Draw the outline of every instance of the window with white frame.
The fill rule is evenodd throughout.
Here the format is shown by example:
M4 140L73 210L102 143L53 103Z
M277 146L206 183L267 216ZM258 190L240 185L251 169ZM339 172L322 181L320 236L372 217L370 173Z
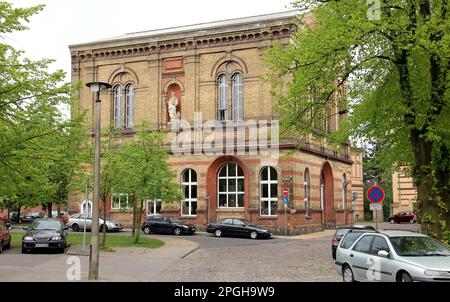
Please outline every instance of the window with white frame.
M114 109L113 110L114 128L118 129L122 128L122 117L123 119L122 112L122 103L123 105L122 97L123 97L122 93L122 89L121 85L115 85L113 91L113 100L114 104L113 105Z
M80 212L81 214L85 214L88 213L88 216L91 217L92 215L92 202L88 200L84 200L81 205L80 208Z
M226 75L221 75L218 79L218 117L217 117L219 121L226 121L227 119L228 107L228 79Z
M310 202L310 173L308 168L306 168L304 174L304 201L306 213L306 216L309 216Z
M183 197L181 213L184 216L197 216L197 174L195 170L191 169L188 169L183 172L182 177L182 181L181 186Z
M277 215L278 203L278 177L276 169L272 167L265 167L261 170L260 181L260 216L273 216Z
M126 128L130 128L129 129L134 127L135 119L135 90L133 85L132 84L128 84L125 89L126 101L125 107L126 111L126 118L125 122Z
M244 208L244 198L245 192L244 183L244 174L242 168L238 164L234 163L228 163L221 168L218 175L218 198L219 208Z
M232 101L233 109L233 121L243 121L244 110L243 97L243 78L241 74L237 73L232 77L232 93L233 103Z
M160 215L161 211L161 204L162 204L161 200L148 200L147 203L147 216L151 216Z
M129 209L131 208L129 204L129 198L128 194L112 194L111 199L111 208L112 210Z

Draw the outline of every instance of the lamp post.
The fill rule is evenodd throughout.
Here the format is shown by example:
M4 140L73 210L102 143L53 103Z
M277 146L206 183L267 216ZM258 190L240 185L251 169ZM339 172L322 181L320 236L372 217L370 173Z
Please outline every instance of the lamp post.
M92 217L91 236L89 271L89 280L98 280L99 264L99 214L100 180L100 141L101 137L100 128L101 125L100 120L101 105L100 94L101 89L107 89L113 87L109 84L100 82L90 82L85 85L89 88L90 92L96 94L95 101L95 141L94 164L93 201Z

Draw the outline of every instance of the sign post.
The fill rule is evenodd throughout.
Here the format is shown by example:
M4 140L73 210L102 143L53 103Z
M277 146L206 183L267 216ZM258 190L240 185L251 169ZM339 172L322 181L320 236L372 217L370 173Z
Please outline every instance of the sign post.
M378 230L378 211L382 209L382 201L383 201L385 197L385 193L383 189L381 187L377 186L372 186L367 192L367 196L371 204L370 206L371 210L375 210L376 218L376 230Z
M288 188L284 188L283 191L284 208L285 214L285 236L287 236L287 210L288 206L289 198L288 194L289 192Z

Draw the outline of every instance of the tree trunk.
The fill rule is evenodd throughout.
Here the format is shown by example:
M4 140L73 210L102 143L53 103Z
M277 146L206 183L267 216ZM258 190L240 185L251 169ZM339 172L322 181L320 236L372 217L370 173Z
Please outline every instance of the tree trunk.
M133 214L132 225L132 237L136 236L135 235L136 221L136 211L137 213L136 207L136 203L134 199L133 204L133 212L132 216Z
M21 206L19 203L18 207L17 212L18 217L17 215L18 219L18 223L22 222L21 221L20 217L21 217L20 213L21 215Z
M105 249L106 247L106 221L107 215L106 202L106 198L104 198L102 199L103 203L103 218L104 222L103 233L102 244L102 248Z
M440 210L439 205L436 199L436 194L434 177L432 171L432 157L433 143L425 139L420 131L415 129L411 131L411 141L415 157L415 166L413 170L414 178L417 184L418 202L417 214L420 222L421 222L421 229L422 233L432 236L438 239L442 239L442 234L439 221Z
M52 218L52 203L48 203L47 206L47 213L49 218Z
M137 219L136 223L135 236L134 244L138 244L139 243L140 235L140 230L141 218L143 210L143 203L139 201L138 203L139 207L138 212Z

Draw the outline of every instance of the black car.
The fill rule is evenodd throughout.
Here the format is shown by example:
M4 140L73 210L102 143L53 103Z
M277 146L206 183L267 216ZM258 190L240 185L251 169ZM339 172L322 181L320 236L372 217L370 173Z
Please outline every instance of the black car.
M64 225L61 220L57 219L38 219L33 222L29 227L25 228L26 232L22 239L22 254L33 250L48 249L55 250L59 252L63 253L67 245L68 227Z
M207 224L207 232L213 234L217 237L225 236L248 237L252 239L263 238L271 238L271 232L267 229L260 227L245 220L241 219L228 218L222 220L215 223L211 223Z
M157 216L148 216L145 220L141 228L145 234L157 233L164 234L173 234L177 235L186 234L194 234L196 231L195 225L186 223L182 221L175 219L171 217Z
M36 220L44 217L44 214L39 212L31 212L31 213L24 215L22 219L22 222L30 223Z
M356 225L352 226L346 226L337 228L334 237L332 238L332 242L331 246L332 250L332 255L333 259L336 259L336 252L337 246L338 246L341 239L351 230L375 230L375 228L371 226L363 225Z

